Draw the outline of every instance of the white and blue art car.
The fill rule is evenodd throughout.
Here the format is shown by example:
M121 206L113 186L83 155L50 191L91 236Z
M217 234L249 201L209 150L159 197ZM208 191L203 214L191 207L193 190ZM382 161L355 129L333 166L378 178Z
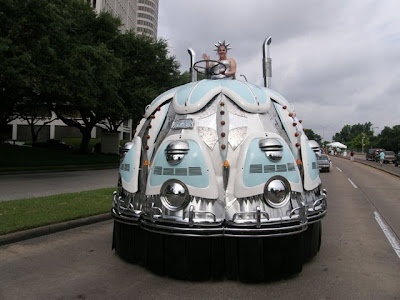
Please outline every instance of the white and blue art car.
M252 282L263 281L301 272L303 263L317 254L321 243L321 219L326 215L326 191L322 190L317 161L318 144L308 140L292 106L284 97L267 87L269 78L270 58L264 58L264 88L245 81L217 79L198 80L195 71L202 62L194 63L194 50L188 49L192 59L192 82L166 91L151 102L137 128L133 140L125 145L121 160L118 191L114 192L112 214L114 220L113 247L118 255L129 262L140 263L158 274L189 280L205 280L219 278L235 279ZM270 45L270 36L264 43L264 49Z

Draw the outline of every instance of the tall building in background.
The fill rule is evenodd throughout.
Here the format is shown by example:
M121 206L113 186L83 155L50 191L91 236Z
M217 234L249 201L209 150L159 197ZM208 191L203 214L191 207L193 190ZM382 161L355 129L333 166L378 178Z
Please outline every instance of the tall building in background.
M104 11L109 12L120 18L122 23L121 29L122 33L131 29L137 33L149 36L155 39L157 38L158 16L159 0L85 0L95 9L97 13Z

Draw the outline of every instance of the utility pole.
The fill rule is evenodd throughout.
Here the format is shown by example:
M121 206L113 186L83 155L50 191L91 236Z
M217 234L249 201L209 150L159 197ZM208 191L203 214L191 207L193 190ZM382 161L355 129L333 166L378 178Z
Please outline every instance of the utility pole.
M364 140L365 136L364 138L364 133L362 133L362 154L364 154Z
M324 140L324 134L325 128L329 128L329 125L324 125L326 126L321 126L322 128L322 143L324 147L325 138Z

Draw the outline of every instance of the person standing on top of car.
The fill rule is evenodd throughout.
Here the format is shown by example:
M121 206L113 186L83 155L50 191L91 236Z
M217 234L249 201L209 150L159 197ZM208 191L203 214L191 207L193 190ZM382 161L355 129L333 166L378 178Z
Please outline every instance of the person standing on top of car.
M216 48L215 51L217 51L219 56L218 62L219 62L224 65L225 65L226 69L225 70L221 69L217 75L213 75L211 79L236 79L235 75L236 71L236 62L234 58L228 58L227 55L227 51L231 49L230 46L229 48L230 43L226 43L225 40L223 42L219 41L216 45L215 43ZM202 57L205 60L210 60L210 56L206 55L208 54L203 54ZM214 67L209 62L206 62L206 68Z
M382 166L385 158L385 152L383 151L382 150L379 154L380 161L380 165Z

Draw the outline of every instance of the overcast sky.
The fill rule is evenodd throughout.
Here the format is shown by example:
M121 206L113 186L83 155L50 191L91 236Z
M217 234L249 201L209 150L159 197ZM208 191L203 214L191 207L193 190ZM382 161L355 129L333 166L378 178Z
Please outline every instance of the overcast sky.
M158 37L166 40L171 54L180 62L182 72L189 69L190 58L186 49L191 48L195 51L197 60L201 60L202 53L207 53L213 58L218 58L213 46L221 39L231 43L232 50L228 51L228 57L234 57L237 63L237 79L244 80L239 74L244 74L250 82L263 86L262 63L262 45L267 36L273 36L270 50L272 61L272 88L294 105L298 117L303 120L303 125L330 141L335 133L340 131L344 125L352 125L369 122L373 123L375 133L379 133L385 126L400 125L400 0L332 0L328 1L308 0L283 0L279 1L265 0L160 0L159 11Z

